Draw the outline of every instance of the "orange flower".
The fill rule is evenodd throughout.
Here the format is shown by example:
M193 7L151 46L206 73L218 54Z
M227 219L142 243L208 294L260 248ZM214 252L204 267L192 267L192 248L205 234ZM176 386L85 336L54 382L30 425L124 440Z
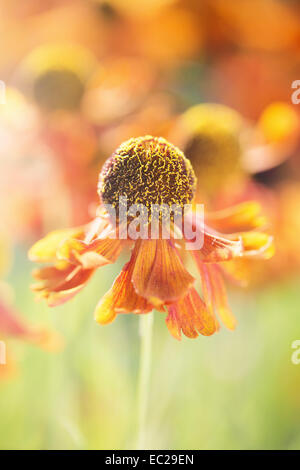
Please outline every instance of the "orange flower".
M86 226L52 232L33 246L28 254L31 260L53 264L37 270L34 275L38 282L32 286L39 298L45 298L52 307L68 300L81 290L99 266L115 262L123 248L131 248L131 255L110 289L96 306L95 315L97 322L104 324L112 322L119 313L147 313L154 309L166 314L166 325L175 338L180 339L182 333L191 338L197 337L199 333L208 337L219 329L219 319L230 329L234 328L235 320L228 305L223 277L225 262L244 257L268 257L272 255L272 237L254 230L260 223L259 207L252 203L246 203L222 213L211 214L208 219L210 226L203 225L194 217L195 213L184 213L184 231L178 224L175 214L170 219L170 229L167 237L163 232L168 220L163 210L159 214L159 237L147 237L154 218L148 211L146 222L138 221L139 237L134 237L131 230L134 222L130 208L137 204L140 212L142 207L151 210L157 204L164 208L174 206L181 208L192 203L196 188L196 180L192 166L179 149L162 138L148 136L131 139L122 144L105 164L100 174L98 190L101 202L96 219ZM188 253L194 258L201 279L202 298L194 286L195 279L187 270L183 263ZM194 246L192 242L199 236L203 238L202 246ZM218 230L223 223L229 235L223 236ZM192 238L186 235L186 228L193 233ZM107 206L115 210L115 220ZM129 206L123 205L125 196ZM127 223L122 218L125 212Z
M61 347L62 341L59 335L45 328L35 328L27 325L21 318L20 314L7 302L1 297L0 300L0 331L1 337L12 337L16 339L21 339L29 342L49 350L55 350Z
M129 115L139 109L153 88L157 77L157 73L154 67L145 60L129 57L120 57L107 60L98 67L87 83L82 105L82 110L87 120L99 126L106 126L114 123L118 123L120 119Z
M265 0L262 2L258 0L243 0L237 9L235 2L223 0L206 0L211 10L210 14L222 24L225 34L230 40L241 48L269 51L282 51L289 50L297 45L298 31L297 16L296 11L292 2L282 2L278 0ZM255 31L252 29L255 21ZM272 15L268 14L272 9Z
M277 282L297 276L300 270L300 255L299 248L300 226L299 210L300 202L300 188L297 182L288 181L276 185L276 190L274 195L274 199L267 204L264 202L269 214L269 219L276 246L276 255L269 262L265 263L261 260L257 262L242 259L238 260L232 266L232 263L227 263L227 270L236 277L246 277L248 281L248 287L261 287L267 283Z
M293 105L285 102L273 102L264 109L258 120L254 129L254 144L244 156L243 163L246 171L253 174L263 172L278 166L288 159L291 163L298 159L293 157L297 154L300 126L300 121L299 116Z
M241 114L229 107L220 104L204 103L193 106L177 117L168 134L174 142L182 148L186 156L190 159L195 171L198 181L198 196L213 207L219 206L219 200L226 201L228 198L235 202L251 198L251 190L259 187L252 179L253 174L263 172L279 165L294 153L298 143L300 124L299 116L292 106L283 102L275 102L265 109L257 123L252 123L243 118Z
M39 347L45 350L53 352L60 350L63 345L63 341L61 337L58 333L47 328L36 327L28 325L22 318L21 316L1 292L0 301L0 380L12 378L18 368L10 347L11 340L19 340Z

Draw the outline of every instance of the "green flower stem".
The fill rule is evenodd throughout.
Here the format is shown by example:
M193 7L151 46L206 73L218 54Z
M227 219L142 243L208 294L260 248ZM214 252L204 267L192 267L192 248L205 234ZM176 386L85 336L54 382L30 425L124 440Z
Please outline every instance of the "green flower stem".
M140 363L138 380L137 401L137 449L146 449L146 424L149 393L149 386L151 366L152 341L153 319L153 313L140 315L140 334L141 340Z

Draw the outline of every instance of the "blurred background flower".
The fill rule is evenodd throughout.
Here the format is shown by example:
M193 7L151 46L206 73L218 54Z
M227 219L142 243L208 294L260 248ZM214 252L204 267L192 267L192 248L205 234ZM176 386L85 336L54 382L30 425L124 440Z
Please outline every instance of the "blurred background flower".
M300 371L291 361L291 343L300 336L299 297L300 182L299 107L291 104L292 82L300 77L300 15L297 1L269 0L207 0L133 0L0 1L1 14L0 79L6 84L6 100L0 107L0 195L1 227L0 262L8 266L1 276L0 340L7 341L7 366L0 365L0 388L0 448L133 448L135 426L135 387L138 364L138 328L135 316L122 316L105 328L97 327L90 314L98 300L110 287L110 280L115 277L127 260L123 254L115 264L102 267L79 296L54 310L35 302L29 288L32 267L26 255L29 246L52 230L84 224L95 217L98 198L96 191L97 179L103 163L122 142L141 135L162 136L179 146L192 161L198 178L198 196L213 213L232 204L248 204L249 216L275 237L276 255L269 261L228 264L227 275L232 281L247 278L249 286L244 291L228 284L229 301L239 321L235 332L223 332L212 337L178 343L167 335L162 315L155 315L152 379L146 441L149 448L299 448ZM15 338L12 325L23 328L24 332L57 330L64 338L65 347L52 354ZM263 206L266 220L259 219L253 199ZM227 234L232 221L227 213ZM189 264L188 268L194 276L196 268Z

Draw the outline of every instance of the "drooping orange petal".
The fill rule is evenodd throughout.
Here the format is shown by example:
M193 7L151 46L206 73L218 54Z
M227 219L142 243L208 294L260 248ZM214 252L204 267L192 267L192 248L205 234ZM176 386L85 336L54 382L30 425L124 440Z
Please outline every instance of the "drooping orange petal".
M43 268L34 272L35 278L39 280L37 283L30 287L38 294L38 298L46 298L49 306L56 306L65 302L73 297L83 288L94 272L94 269L83 269L79 266L70 265L61 270L55 267L49 267Z
M183 296L194 282L194 279L185 268L179 256L178 251L171 240L166 240L159 239L155 240L138 240L135 245L136 259L133 271L132 280L136 291L142 296L149 299L153 303L161 303L173 301Z
M247 201L229 208L215 212L206 214L205 219L208 225L223 233L228 233L248 231L261 227L267 223L267 219L261 213L261 205L255 201Z
M106 230L107 226L110 225L107 217L103 217L102 209L100 205L97 210L97 216L86 228L86 232L84 242L89 243L98 236L105 230Z
M185 231L185 243L186 241L185 249L193 254L193 253L198 252L200 257L203 262L214 263L225 261L242 255L243 247L240 239L224 236L215 230L204 224L202 219L198 222L191 214L187 214L184 220ZM192 239L187 238L186 232L194 236Z
M86 282L75 287L55 292L48 292L45 296L45 292L43 297L46 298L48 306L51 307L55 307L61 305L66 302L70 300L76 295L80 292L80 290L84 287Z
M202 247L198 248L194 243L196 239L191 241L187 239L185 240L192 246L190 247L186 245L186 250L187 250L193 253L198 252L202 262L209 263L217 263L227 261L245 256L262 258L266 259L272 257L274 253L273 237L265 233L254 231L234 233L227 234L223 236L218 232L208 226L200 227L194 226L191 217L187 217L184 222L190 225L190 230L193 226L194 233L196 229L198 239L201 240L200 235L202 235L203 240Z
M181 330L184 335L190 338L196 338L200 334L207 336L212 335L216 330L216 325L213 317L195 289L191 288L185 296L174 303L167 306L168 310L168 314L166 321L167 326L171 334L177 339L181 339Z
M210 312L214 318L217 330L219 330L220 326L214 311L213 290L212 282L211 282L209 266L201 261L199 257L199 253L193 253L201 278L201 283L204 300L207 307Z
M60 245L67 239L71 237L76 238L84 238L84 231L83 227L79 227L73 228L53 231L37 242L31 247L28 253L29 258L31 261L42 262L50 262L56 260L56 253Z
M95 318L98 323L103 324L109 323L113 321L118 313L145 313L149 312L153 309L153 305L144 298L138 295L135 290L132 283L132 274L134 267L136 256L136 252L134 251L129 262L125 264L121 272L115 280L113 285L100 301L95 310Z
M247 232L245 233L241 233L240 236L241 237L244 249L244 256L253 258L266 259L270 259L274 254L275 250L273 237L265 233L257 232Z
M226 290L222 276L220 266L216 264L204 264L201 260L198 253L194 253L194 258L201 276L201 282L203 294L205 302L215 319L218 330L219 328L219 323L215 316L216 312L226 327L230 329L235 329L236 321L228 305Z
M117 317L117 313L114 307L115 306L116 298L115 291L114 293L113 288L111 288L98 303L95 310L94 315L95 320L100 324L104 325L112 322Z
M181 340L181 328L180 323L178 320L177 310L175 304L171 304L168 308L168 314L165 321L168 329L172 336L179 340Z
M85 250L86 246L82 240L80 240L73 238L69 238L65 240L64 240L58 248L56 252L57 259L67 261L68 263L75 264L79 264L76 255L83 252Z
M115 262L119 255L122 249L122 241L117 239L103 238L105 239L97 239L88 244L83 241L70 238L63 243L58 249L57 254L58 259L66 260L71 263L80 265L85 269L97 268L101 266Z
M250 263L248 258L241 258L232 260L225 263L220 264L219 267L221 271L225 278L235 285L241 287L246 287L248 284L249 277L251 277L251 268L252 264Z
M205 231L204 235L204 239L202 249L198 250L199 256L202 262L209 263L213 263L227 261L234 258L242 255L243 250L242 243L240 239L236 240L232 240L224 238L216 234Z
M217 265L209 265L208 268L210 272L210 277L213 293L213 301L215 309L224 325L231 330L235 329L236 324L236 320L228 305L227 296L225 285L221 274Z
M75 268L65 280L64 282L60 283L55 287L52 290L52 292L68 293L69 291L73 291L73 289L78 289L83 287L90 278L94 271L93 269L85 270L81 268Z
M109 238L110 237L100 238L95 240L90 244L88 245L86 251L78 258L82 264L90 264L87 262L90 253L93 252L96 254L100 261L101 257L104 261L105 259L105 264L110 263L114 263L117 259L120 254L123 247L126 243L126 241L118 239Z
M45 289L51 290L62 284L67 279L69 275L77 270L77 268L70 264L66 264L65 266L61 267L56 265L37 269L32 272L33 276L38 282L31 286L34 291L41 291Z

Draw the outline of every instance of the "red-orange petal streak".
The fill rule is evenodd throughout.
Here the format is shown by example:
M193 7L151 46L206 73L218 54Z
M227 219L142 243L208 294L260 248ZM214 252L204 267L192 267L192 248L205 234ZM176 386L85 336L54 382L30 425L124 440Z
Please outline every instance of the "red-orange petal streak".
M199 251L199 255L202 262L209 263L214 263L226 261L241 256L243 250L241 240L229 240L218 235L210 233L206 231L204 234L204 238L203 247Z
M214 309L214 295L213 288L209 266L201 261L199 257L198 253L194 253L194 257L201 277L201 283L203 295L205 303L213 317L214 317L217 330L219 330L220 326L215 314Z
M168 306L168 315L165 321L170 332L175 338L180 339L182 330L184 335L190 338L196 338L200 334L207 336L212 335L216 330L215 322L213 317L195 289L191 288L186 296L172 304Z
M84 238L84 227L77 227L79 228L74 228L58 230L51 232L43 238L35 243L30 249L28 253L29 258L31 261L42 262L50 262L56 260L56 254L58 249L63 242L71 237L74 238Z
M115 280L113 285L100 301L96 308L94 316L97 322L103 324L109 323L115 319L117 313L145 313L149 312L153 309L153 305L145 298L137 294L132 283L132 274L134 267L137 252L133 251L130 261L126 263L121 272Z
M122 241L115 239L105 238L103 239L97 239L88 244L83 241L72 239L68 239L62 244L57 253L58 259L66 260L71 263L80 265L85 269L89 269L101 267L101 266L115 262L119 255L122 249Z
M136 260L132 278L135 289L139 294L153 302L157 299L160 303L173 301L183 296L188 290L193 283L194 279L185 268L179 256L178 251L174 246L171 240L138 240L135 245L136 255Z
M35 344L52 351L60 349L62 345L62 339L58 333L45 328L34 328L29 326L23 321L15 310L11 306L0 300L0 333L6 336L12 336Z
M79 266L68 265L65 269L59 269L55 267L48 267L37 270L34 273L34 277L39 280L36 284L32 285L32 289L38 294L38 297L46 298L49 306L56 306L67 301L73 297L83 288L94 272L94 269L83 269Z
M208 225L223 233L241 232L255 229L264 225L266 225L267 221L265 217L261 213L261 205L255 201L247 201L240 204L215 212L206 214L205 219Z
M209 268L210 274L211 283L213 291L213 300L215 308L219 316L223 323L228 329L233 330L236 325L236 320L228 304L226 289L221 273L217 265L211 265L207 267Z

